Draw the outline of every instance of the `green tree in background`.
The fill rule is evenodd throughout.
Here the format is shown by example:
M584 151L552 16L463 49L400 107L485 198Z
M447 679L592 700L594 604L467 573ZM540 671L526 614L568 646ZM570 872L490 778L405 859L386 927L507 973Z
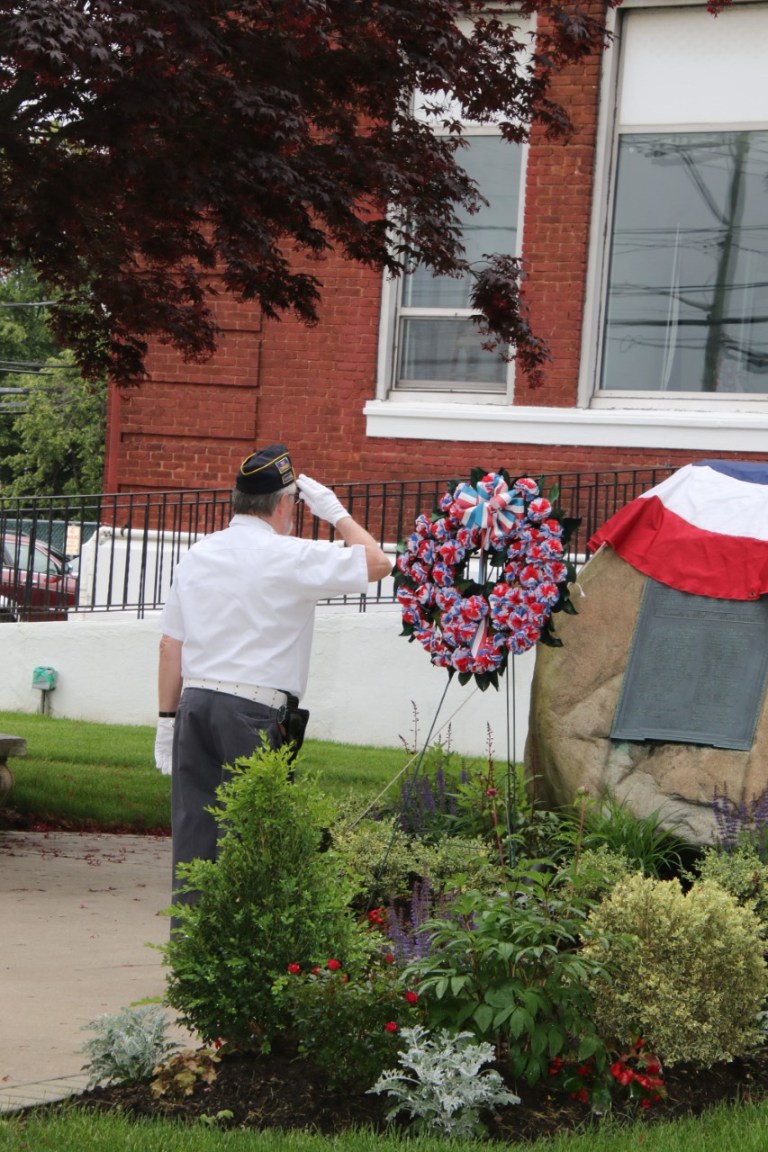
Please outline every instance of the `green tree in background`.
M603 6L552 0L517 0L512 20L501 19L498 0L195 0L0 0L0 262L26 261L62 294L50 321L89 379L107 373L122 385L143 378L150 338L170 344L190 361L209 359L221 336L213 309L214 269L235 299L256 301L270 319L289 313L315 324L322 294L321 259L333 252L396 276L422 265L442 274L471 273L462 241L461 215L476 211L484 199L460 160L466 121L497 124L505 140L523 142L534 122L553 136L567 135L571 122L552 82L565 67L603 49L606 37ZM503 252L477 271L477 311L492 333L537 361L542 351L521 312L518 266ZM435 132L412 98L418 90L439 130ZM538 18L536 40L529 35L527 19Z
M105 433L106 381L84 382L70 351L59 351L46 323L47 307L43 302L52 298L30 269L22 266L0 275L0 390L0 491L5 496L28 495L68 495L101 491Z
M59 351L55 338L47 326L47 310L44 301L52 299L29 266L21 265L0 273L0 382L0 387L15 387L19 385L14 381L9 384L4 378L8 373L26 366L33 367Z

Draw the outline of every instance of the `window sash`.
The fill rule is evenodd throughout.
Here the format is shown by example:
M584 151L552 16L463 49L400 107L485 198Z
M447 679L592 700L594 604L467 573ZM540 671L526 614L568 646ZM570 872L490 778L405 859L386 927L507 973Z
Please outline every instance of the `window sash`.
M471 317L470 296L473 279L469 273L459 277L437 276L421 266L401 279L396 322L395 387L406 390L425 390L506 392L510 366L494 351L483 349L483 339ZM468 145L457 157L489 202L474 215L460 215L466 259L473 264L480 264L485 256L499 251L517 255L519 250L518 227L521 206L523 147L503 141L500 135L487 133L468 134Z
M623 133L619 141L600 386L602 392L715 393L764 395L768 389L768 131Z

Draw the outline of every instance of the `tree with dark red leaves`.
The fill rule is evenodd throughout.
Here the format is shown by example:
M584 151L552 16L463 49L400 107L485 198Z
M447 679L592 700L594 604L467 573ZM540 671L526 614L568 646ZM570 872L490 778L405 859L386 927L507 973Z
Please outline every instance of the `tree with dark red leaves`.
M310 324L315 322L322 288L320 258L330 250L397 275L421 263L443 274L466 272L458 213L473 212L481 197L461 166L462 120L496 121L507 140L521 141L535 120L558 136L568 132L568 115L550 96L550 80L560 68L605 45L601 5L521 0L518 19L502 19L500 6L472 0L0 0L0 267L26 262L61 295L51 318L59 341L72 348L87 378L110 372L119 383L141 378L149 337L173 344L190 360L205 359L216 347L217 330L210 307L213 269L237 299L257 301L269 318L291 311ZM476 308L491 300L483 331L528 352L531 368L545 351L531 339L518 300L519 265L506 258L476 270ZM429 104L438 133L413 112L412 95L418 89ZM534 43L519 20L537 16L539 35Z

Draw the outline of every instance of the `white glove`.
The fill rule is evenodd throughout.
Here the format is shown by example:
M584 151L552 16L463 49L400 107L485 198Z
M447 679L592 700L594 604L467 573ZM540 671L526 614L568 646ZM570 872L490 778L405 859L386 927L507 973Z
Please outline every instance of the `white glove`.
M335 526L340 519L350 515L331 489L303 474L300 474L297 481L301 499L305 502L313 514Z
M170 775L172 768L172 756L174 725L174 718L158 718L154 749L155 767L164 775Z

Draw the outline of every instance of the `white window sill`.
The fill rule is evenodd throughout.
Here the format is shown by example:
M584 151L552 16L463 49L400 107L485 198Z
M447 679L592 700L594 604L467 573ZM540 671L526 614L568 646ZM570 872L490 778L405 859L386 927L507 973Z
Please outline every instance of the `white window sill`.
M367 436L379 438L600 447L699 450L718 452L765 452L768 433L768 412L709 411L645 409L596 409L554 408L426 401L409 403L374 400L364 406Z

